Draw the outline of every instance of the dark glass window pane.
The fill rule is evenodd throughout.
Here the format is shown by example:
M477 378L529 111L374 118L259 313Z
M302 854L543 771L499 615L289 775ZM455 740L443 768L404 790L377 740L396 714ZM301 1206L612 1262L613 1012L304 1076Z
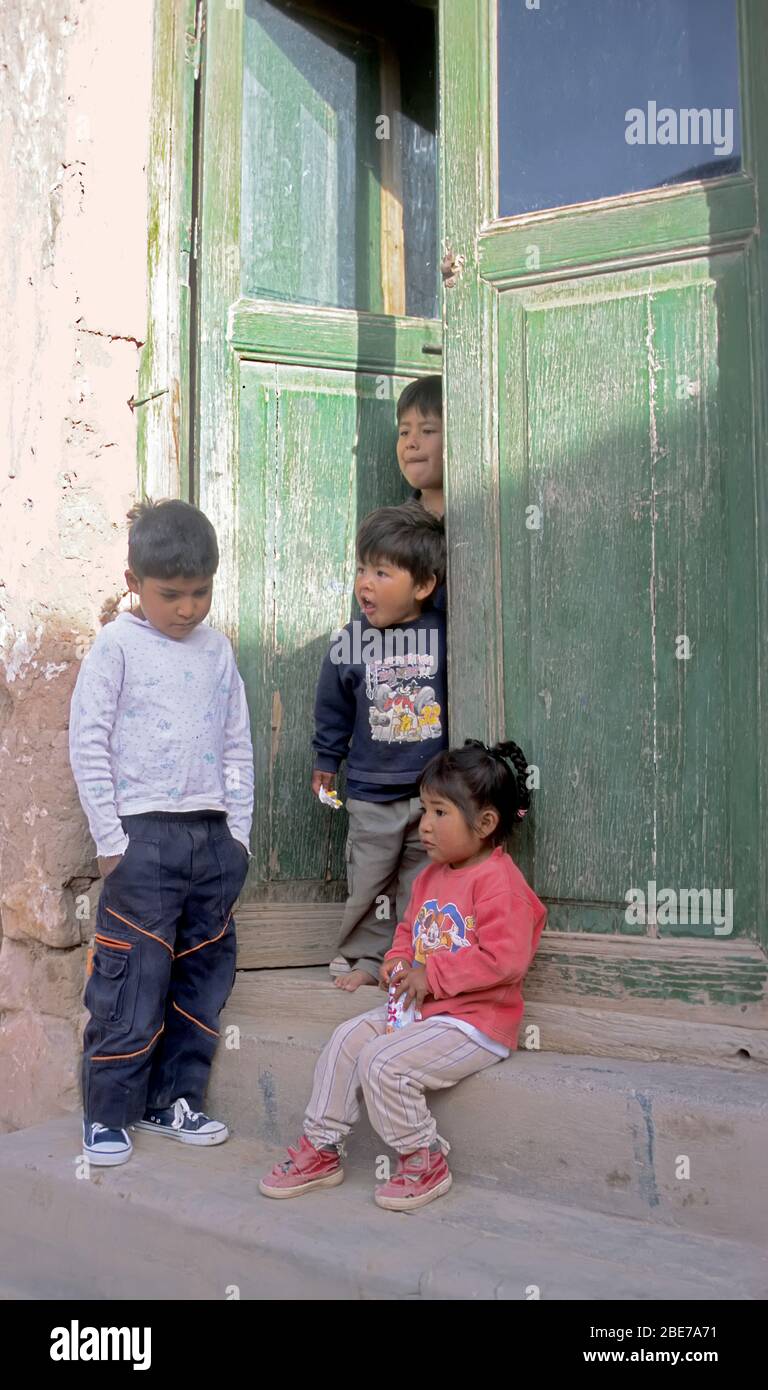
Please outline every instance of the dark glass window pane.
M736 0L541 0L539 9L528 9L523 0L498 0L499 45L499 215L508 216L734 172L741 164Z

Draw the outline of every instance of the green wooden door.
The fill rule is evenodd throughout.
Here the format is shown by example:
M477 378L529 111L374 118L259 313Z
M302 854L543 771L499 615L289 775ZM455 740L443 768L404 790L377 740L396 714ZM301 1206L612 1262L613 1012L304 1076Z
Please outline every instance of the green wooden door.
M198 179L197 313L195 462L199 502L217 526L222 555L213 614L236 643L251 708L256 771L253 861L244 897L255 904L301 903L304 928L321 905L344 897L344 812L332 813L311 797L312 696L330 632L351 618L355 527L368 510L408 496L395 459L395 398L410 378L435 371L439 358L434 62L415 71L390 16L362 32L351 6L207 0L202 75L202 137ZM288 946L261 963L300 963L315 956ZM420 10L413 20L427 40L434 27L430 12ZM319 934L315 944L323 959L332 936Z
M766 14L760 3L612 0L589 3L444 0L440 14L445 238L464 263L454 288L446 292L445 369L452 670L451 715L454 735L512 735L524 747L540 783L534 816L518 848L523 869L549 906L550 931L644 938L706 938L726 952L740 939L766 938L765 641L760 642L758 593L765 592L765 395L766 259L759 233L762 180L768 183L768 119L757 55L766 48ZM654 914L650 882L661 890L722 892L706 922L706 898L664 899ZM655 971L630 983L639 995L676 991L655 954ZM636 888L645 895L645 920L628 920L626 894ZM682 109L704 122L702 90L721 112L696 131ZM645 145L631 144L641 125L625 108L643 108ZM688 974L678 998L704 998ZM710 135L710 149L692 149L694 135ZM584 988L602 992L598 971Z

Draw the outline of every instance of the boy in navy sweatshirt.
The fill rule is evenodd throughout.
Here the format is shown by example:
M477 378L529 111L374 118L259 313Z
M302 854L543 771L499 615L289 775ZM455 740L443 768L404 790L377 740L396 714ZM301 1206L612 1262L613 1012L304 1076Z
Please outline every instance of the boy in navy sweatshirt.
M395 925L402 919L414 879L428 861L417 834L422 810L416 787L423 769L432 756L447 746L445 613L432 608L431 598L446 573L443 521L414 501L395 507L383 508L365 518L358 531L355 595L363 615L334 634L320 673L315 706L313 793L331 790L341 762L346 756L349 827L346 853L348 892L332 974L338 987L353 991L363 984L377 985L382 958L391 945Z

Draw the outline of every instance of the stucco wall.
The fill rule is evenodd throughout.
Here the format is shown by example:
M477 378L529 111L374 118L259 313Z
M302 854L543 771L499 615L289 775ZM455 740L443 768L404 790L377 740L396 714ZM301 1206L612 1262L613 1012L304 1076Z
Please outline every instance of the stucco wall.
M125 513L135 493L135 419L127 403L135 392L139 350L146 334L147 161L151 92L152 0L131 0L130 6L84 0L5 0L0 13L0 317L4 340L0 363L0 1003L0 1128L16 1128L77 1105L84 943L91 936L96 867L91 842L69 769L67 750L68 705L80 658L121 589L125 561Z

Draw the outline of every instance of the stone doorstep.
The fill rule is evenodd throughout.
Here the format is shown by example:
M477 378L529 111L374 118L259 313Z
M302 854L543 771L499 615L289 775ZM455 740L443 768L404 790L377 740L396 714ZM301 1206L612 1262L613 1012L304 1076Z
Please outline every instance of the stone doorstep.
M519 1047L534 1046L546 1052L647 1061L686 1063L755 1074L759 1065L768 1066L768 1013L752 1005L749 1020L745 1022L738 1010L714 1009L638 997L620 1001L585 992L575 1003L574 996L553 992L543 997L527 995ZM330 1026L384 998L380 991L367 986L350 996L331 987L326 966L240 969L236 981L237 1009L249 1011L253 1017L263 1016L262 999L267 998L270 1017L318 1019Z
M514 1193L486 1190L458 1177L448 1195L412 1216L381 1211L373 1204L370 1180L353 1168L342 1186L288 1201L270 1201L257 1193L257 1180L281 1154L257 1141L233 1139L218 1148L195 1151L151 1135L135 1134L135 1153L127 1166L75 1176L81 1130L75 1116L0 1137L0 1244L10 1292L22 1299L240 1299L526 1300L537 1287L543 1300L759 1300L768 1292L768 1257L754 1247L527 1198Z
M583 1057L520 1050L508 1060L462 1083L456 1091L433 1095L431 1101L441 1134L452 1144L451 1167L485 1186L619 1216L675 1226L682 1230L757 1243L768 1238L768 1205L764 1199L764 1163L768 1145L768 1094L763 1077L698 1066ZM209 1112L225 1118L234 1134L277 1145L296 1142L318 1053L339 1019L360 1012L359 995L347 995L330 986L297 993L294 1017L285 1016L286 972L260 972L260 980L238 983L222 1020L223 1041L215 1060L207 1102ZM388 1151L364 1118L349 1145L350 1164L371 1179L377 1156ZM682 1157L690 1161L690 1178L677 1177ZM365 1009L383 997L366 989Z

